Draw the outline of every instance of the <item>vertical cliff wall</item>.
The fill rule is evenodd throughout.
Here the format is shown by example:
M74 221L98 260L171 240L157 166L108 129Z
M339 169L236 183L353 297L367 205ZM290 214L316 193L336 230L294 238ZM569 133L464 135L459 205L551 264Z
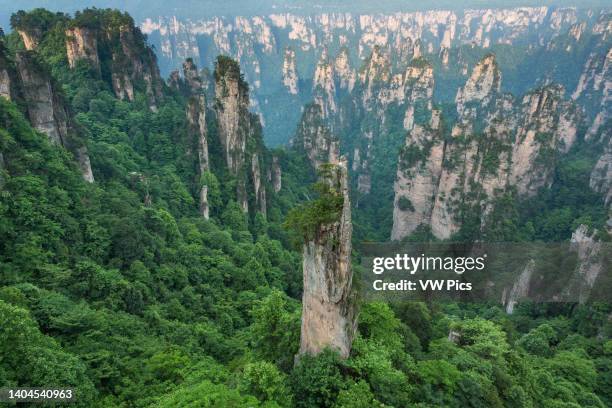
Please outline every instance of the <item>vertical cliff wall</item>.
M316 65L322 59L334 66L335 74L340 72L346 57L357 67L378 47L389 52L393 69L404 66L413 58L425 56L440 68L440 84L455 84L456 78L465 78L474 64L473 56L485 50L508 46L513 48L513 57L501 60L504 69L519 70L521 79L508 84L514 93L519 94L549 78L566 86L574 86L577 75L573 69L554 69L557 59L580 57L593 45L592 36L606 37L611 13L605 9L540 7L484 8L468 10L434 10L410 12L359 14L334 12L306 15L276 12L270 15L199 18L183 18L176 16L151 16L140 25L156 44L165 73L177 68L187 56L204 65L212 63L215 55L222 54L238 59L245 71L245 78L254 86L257 103L267 124L272 124L290 95L303 104L311 100L309 85L318 81L321 71ZM265 135L276 142L284 142L291 136L299 117L290 117L286 124L269 126ZM301 85L298 94L294 94L291 64L285 64L287 47L291 48L298 63ZM344 48L350 51L339 64L332 58L321 58L327 48L332 53ZM442 91L443 103L451 102L455 93ZM343 87L350 87L350 79ZM336 93L341 85L336 82Z
M578 262L574 276L567 288L565 295L577 300L581 303L588 301L591 292L599 276L608 272L609 258L609 245L607 246L598 239L596 230L592 231L585 225L580 225L572 234L570 246L570 250L577 254Z
M0 97L4 97L10 100L13 100L15 96L14 94L16 90L14 89L17 79L14 64L9 58L8 53L3 40L0 36Z
M277 193L281 190L282 186L282 172L280 164L277 156L273 156L271 175L271 180L273 187L275 193Z
M594 47L584 65L575 90L571 97L585 107L588 120L588 130L586 135L587 139L599 138L612 136L612 126L610 122L612 118L612 49L610 45L610 38L611 17L602 15L599 21L592 30L600 35L594 38Z
M237 201L245 212L249 210L249 194L252 193L254 200L254 210L266 214L267 203L266 198L266 191L262 175L267 173L262 172L265 153L263 142L261 124L258 116L249 111L249 86L244 80L237 62L228 57L220 56L217 61L214 74L215 82L215 110L217 118L219 139L223 148L226 164L229 171L237 180Z
M325 122L324 113L322 107L318 104L315 103L305 106L302 116L292 143L295 148L304 152L315 170L323 163L334 162L338 160L339 150L339 141L334 136Z
M341 214L337 221L317 227L313 238L305 243L303 249L303 264L304 284L300 348L299 354L317 354L327 347L337 350L344 358L348 357L356 327L356 314L352 293L351 244L352 228L348 184L347 165L346 160L341 159L329 164L328 171L321 181L328 184L331 190L343 198Z
M8 70L4 68L0 68L0 96L4 97L10 100L11 98L11 82Z
M183 64L183 75L188 91L192 94L197 94L203 92L203 83L199 73L196 65L192 59L187 59Z
M287 89L288 92L293 95L297 95L299 92L299 78L296 66L296 61L295 52L292 48L288 47L285 49L282 72L283 84Z
M134 101L136 92L145 93L150 110L156 111L162 96L162 90L163 82L160 75L156 57L152 49L145 44L144 36L134 24L132 18L117 11L107 12L89 8L69 22L65 31L65 43L67 60L71 68L75 68L80 61L89 64L94 72L103 79L108 81L117 98ZM103 59L102 56L111 56Z
M337 104L336 87L334 79L334 67L328 56L327 50L324 50L316 66L316 67L313 79L313 98L315 103L320 106L323 118L329 118L337 112Z
M38 62L34 53L25 51L17 54L15 59L17 71L19 76L24 98L27 104L28 116L33 127L41 132L46 134L53 143L64 146L67 142L68 124L68 115L63 104L60 103L58 96L51 82L51 77L46 71Z
M81 60L85 60L90 63L94 70L100 73L100 65L97 35L95 30L85 27L72 27L65 30L66 40L66 51L69 65L71 68L75 68L78 61Z
M504 306L507 314L512 314L516 305L518 304L520 300L527 298L535 268L535 260L529 260L516 280L510 289L504 289L502 297L502 303Z
M590 186L593 190L603 194L604 195L605 205L612 207L612 137L610 137L603 153L598 160L591 174L590 181Z
M481 227L485 226L496 199L512 188L522 197L534 196L540 189L550 187L557 158L568 151L576 140L581 114L573 102L566 99L563 87L553 84L539 88L518 99L500 91L502 78L495 56L491 54L482 59L474 68L464 86L458 89L456 99L457 119L448 136L440 128L440 113L422 100L414 99L408 104L405 127L409 132L399 160L399 168L395 185L394 223L391 238L397 241L410 234L420 225L430 226L433 234L442 239L449 238L460 229L466 217L480 214ZM418 110L421 124L413 123ZM429 118L429 123L423 121L422 117Z
M188 131L189 139L187 143L188 147L188 155L192 155L194 148L197 153L197 158L198 174L200 179L198 185L200 185L199 200L200 212L205 219L209 219L210 211L208 200L208 186L203 184L203 177L210 169L208 146L208 133L206 117L206 98L203 94L192 96L188 101L186 111L188 126Z
M404 91L408 104L404 121L404 128L408 130L405 143L400 154L394 187L395 195L393 217L393 227L391 235L392 240L398 240L411 233L420 225L430 221L432 209L432 199L437 193L439 179L442 171L442 164L444 149L444 143L442 132L440 128L440 111L432 108L432 99L434 82L431 64L420 63L409 68L406 74L406 86Z
M42 37L42 31L37 28L33 28L28 30L22 29L17 30L17 31L21 38L24 44L26 50L35 50L38 46Z
M221 57L218 61L215 72L215 90L216 102L215 106L217 115L219 131L219 137L224 150L226 164L231 173L237 174L244 164L244 156L246 149L246 144L250 129L248 106L249 106L248 86L241 76L240 69L236 62L228 58Z
M47 135L50 141L67 149L74 154L85 181L94 182L88 151L86 147L78 138L71 114L62 97L61 92L54 82L48 70L39 61L34 51L22 51L15 56L15 65L16 79L8 86L12 93L19 94L25 104L30 122L35 129ZM6 57L2 58L6 63ZM4 71L0 66L0 72Z

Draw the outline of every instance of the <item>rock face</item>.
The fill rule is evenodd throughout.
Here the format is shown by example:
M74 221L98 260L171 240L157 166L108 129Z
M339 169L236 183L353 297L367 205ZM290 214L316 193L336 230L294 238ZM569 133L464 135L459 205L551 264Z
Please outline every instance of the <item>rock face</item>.
M431 65L427 64L419 64L408 69L406 76L410 81L407 85L405 91L406 98L409 102L405 117L404 126L408 131L405 144L401 151L394 188L395 194L393 219L392 240L399 240L413 232L419 225L429 223L433 207L432 200L436 195L441 174L444 148L440 126L440 111L432 110L433 76ZM415 118L415 108L418 113Z
M589 127L586 136L587 140L594 139L605 140L605 138L612 137L612 126L609 121L612 120L612 48L610 48L610 39L606 41L604 33L604 37L589 56L584 66L576 88L572 96L573 99L581 103L585 108L589 122ZM609 33L610 20L607 20L602 17L600 23Z
M197 66L195 64L192 59L187 59L183 64L183 75L189 91L190 93L195 94L202 92L203 86L202 81L198 72Z
M50 141L57 145L62 146L74 154L85 180L92 183L94 179L87 149L76 137L76 131L73 124L73 119L61 95L61 91L54 84L50 74L43 66L38 63L36 55L33 51L25 51L17 53L14 67L9 67L7 58L0 49L0 72L6 72L6 77L10 79L9 72L14 73L15 78L7 84L9 97L13 94L20 95L25 105L30 122L35 129L47 135Z
M607 146L605 148L604 152L597 162L591 174L590 181L590 186L593 190L603 194L606 206L612 206L612 138L609 138Z
M324 119L323 111L320 105L314 103L306 106L305 108L293 141L293 146L306 154L312 165L316 171L322 163L335 162L338 160L339 150L339 145L338 141L332 134Z
M577 298L580 303L584 303L589 299L589 295L597 279L604 270L606 263L603 247L601 242L595 238L597 231L590 231L586 225L580 225L572 235L571 239L570 250L576 253L578 257L578 265L575 276L569 287L567 288L567 292L572 294L572 298L577 295Z
M67 143L68 131L68 115L56 92L53 88L50 77L37 62L34 54L27 52L17 53L16 59L17 71L19 75L22 86L24 97L27 102L28 114L31 123L34 128L47 135L52 142L59 145L64 145Z
M326 50L322 55L316 67L313 82L313 98L316 104L320 106L323 118L328 118L337 112L337 105L336 90L334 78L334 68L328 57Z
M258 116L249 112L249 89L241 74L239 64L235 61L226 57L218 57L215 72L215 107L218 124L218 133L224 153L227 166L231 174L237 177L237 201L246 213L249 208L249 192L253 193L255 201L255 210L266 215L266 192L262 177L264 150L261 126Z
M11 101L14 97L14 90L16 79L16 75L12 61L8 60L6 49L3 41L0 36L0 97L4 97Z
M322 116L334 134L339 134L348 139L346 144L351 157L352 178L358 192L363 196L370 195L374 184L371 167L373 163L379 160L388 160L387 157L375 157L373 151L380 138L401 131L397 125L402 123L397 116L397 112L403 112L403 128L407 130L412 129L416 121L429 122L432 108L433 86L433 66L420 57L408 62L399 62L391 59L388 48L375 47L357 74L351 67L348 50L344 46L339 52L332 67L330 84L325 92L315 94L315 103L322 105ZM406 54L408 60L412 54L412 47ZM326 105L333 116L325 113ZM439 127L439 120L434 126Z
M412 127L401 155L395 190L394 221L391 239L398 240L410 234L420 225L430 226L433 234L440 239L448 239L461 228L465 214L480 214L480 224L484 226L497 198L514 188L521 197L531 196L550 185L556 157L568 151L576 139L580 114L573 103L564 99L563 87L556 85L545 86L529 93L519 100L508 94L501 93L501 74L494 56L489 54L475 66L464 87L459 89L456 97L457 119L448 138L439 130L440 114L421 102L421 124L414 124L410 118L408 129ZM431 121L423 125L423 116ZM408 106L409 114L413 108Z
M87 182L92 183L95 181L93 173L91 168L91 164L89 154L86 146L82 146L77 148L76 153L76 158L77 158L80 170L83 177Z
M535 269L535 262L531 259L525 266L518 278L509 291L504 290L502 298L502 304L504 305L507 314L512 314L515 306L521 299L526 298L529 294L530 283Z
M294 14L290 9L281 6L271 15L200 18L194 16L183 18L172 16L151 16L142 22L141 28L155 42L165 74L179 67L185 58L192 57L201 66L211 65L216 54L228 55L238 60L245 69L245 79L254 86L254 96L263 116L262 123L273 124L277 112L285 107L288 96L295 96L291 78L285 45L289 45L299 63L301 88L297 95L301 105L311 101L310 84L318 83L322 73L329 74L329 68L316 68L320 61L330 64L337 75L344 78L343 82L335 82L336 92L343 88L351 91L357 74L349 65L358 67L367 59L376 47L391 56L391 63L394 68L405 65L413 58L424 56L455 77L464 77L468 70L468 63L459 49L466 47L486 50L500 44L520 47L523 51L505 65L513 68L525 58L530 58L536 65L533 74L525 78L531 88L550 73L550 65L539 63L534 56L539 55L538 49L570 55L589 41L592 35L603 37L608 32L609 10L605 9L539 7L485 8L459 11L447 10L363 14L338 12L326 12L323 4L321 13L308 15ZM285 126L271 125L269 130L282 131L283 135L274 135L274 139L285 143L291 135L300 117L292 118ZM568 72L551 73L557 82L569 77ZM331 53L341 51L336 58L322 58L324 48ZM444 93L445 103L449 103L454 95ZM575 77L563 85L574 84ZM514 93L525 93L524 88ZM282 96L269 99L270 95ZM323 106L325 115L328 110Z
M530 93L524 97L520 108L517 129L512 152L512 168L509 182L517 187L519 194L533 195L542 187L546 186L550 181L551 172L555 169L548 160L554 159L554 153L558 151L567 152L576 139L578 116L573 105L563 100L564 90L559 86L548 86Z
M266 215L267 207L266 192L264 184L263 186L260 158L257 153L253 153L251 159L251 176L253 191L255 198L255 203L259 212Z
M352 226L348 187L347 164L345 159L330 163L330 174L323 179L337 194L341 194L344 200L340 218L335 222L318 227L312 240L305 243L303 250L303 263L304 285L300 348L299 354L317 354L327 347L337 350L342 357L348 357L356 327L356 314L352 293L351 246Z
M490 104L495 96L500 92L501 84L501 74L494 55L487 56L476 65L466 83L464 87L459 89L455 101L457 105L458 114L465 119L474 117L476 107L486 106ZM467 111L471 106L467 106L472 102L471 110Z
M100 72L100 62L98 54L98 47L97 34L91 29L83 27L73 27L66 30L66 49L68 61L71 68L75 68L77 61L82 60L88 61L96 71Z
M391 240L399 240L413 232L421 225L426 225L430 222L432 213L432 198L436 196L440 177L442 172L442 165L444 145L441 140L438 130L420 125L415 125L409 134L403 152L403 156L400 160L394 189L395 193L392 235ZM406 161L412 158L407 156L416 152L426 158L410 166Z
M17 31L22 40L26 50L30 51L35 50L38 46L42 38L42 31L38 28L31 28L27 30L23 29L18 29Z
M11 98L11 83L8 71L7 69L0 69L0 96L6 98L10 100Z
M352 92L356 82L356 71L352 68L348 48L342 47L340 51L336 57L334 63L334 68L336 76L337 86L338 90L343 90L347 92Z
M605 295L605 291L595 292L599 283L605 288L609 278L610 248L609 243L600 240L598 230L592 230L585 225L581 225L572 233L570 243L553 244L554 251L543 256L542 262L537 258L529 260L512 285L503 290L501 302L504 306L507 313L512 314L516 305L523 300L529 299L533 300L544 299L555 301L584 303L591 300L598 300ZM559 267L555 274L555 279L565 284L561 291L546 294L547 287L551 282L546 282L546 278L542 274L542 266L546 266L558 252L575 254L576 266L570 261ZM545 255L547 250L542 251Z
M278 158L278 157L274 156L273 159L272 164L272 168L271 181L273 185L274 192L277 193L281 190L282 186L282 172Z
M75 68L79 61L86 61L98 75L101 75L100 55L110 55L110 83L116 96L121 99L134 100L136 91L142 91L146 96L150 109L156 111L162 96L162 81L154 52L145 44L143 36L130 17L117 12L116 21L111 24L105 24L101 29L95 29L81 24L76 18L65 32L67 59L71 68ZM89 11L95 19L95 11Z
M447 10L436 10L382 14L360 14L325 12L319 14L302 16L286 12L250 17L213 17L209 19L180 19L174 16L153 17L144 20L141 26L144 33L159 35L159 42L156 46L168 61L180 61L188 57L202 57L201 44L213 44L216 52L235 56L245 53L248 47L259 50L265 55L274 54L276 44L290 40L295 44L295 50L306 54L327 44L342 45L355 50L362 56L367 56L375 45L392 45L396 54L417 42L423 43L419 47L437 54L445 50L465 44L487 48L496 43L511 44L521 42L537 43L571 30L573 34L584 30L577 26L577 20L584 20L589 10L559 9L544 7L521 7L519 8L466 10L458 12ZM545 26L535 37L531 34L535 26Z
M283 73L283 84L287 89L289 93L293 95L297 95L299 91L298 82L299 84L299 79L296 66L296 62L295 51L291 48L287 47L285 51L284 57L282 75Z
M364 66L359 75L359 79L363 86L364 90L362 96L362 102L363 106L369 106L371 98L374 96L375 91L380 85L389 81L391 76L390 69L390 59L388 53L382 47L375 46L369 58L365 62Z
M220 59L217 65L215 73L216 111L218 120L219 136L224 151L227 167L233 174L237 174L244 164L244 155L246 148L246 143L250 130L250 118L248 109L249 103L248 86L241 77L239 65L234 61L227 59Z
M190 138L187 146L195 146L197 153L197 157L198 173L201 180L206 172L210 171L208 147L208 132L206 118L206 99L204 95L197 95L190 98L187 105L187 113L188 131ZM205 219L209 219L208 186L203 184L200 188L200 192L199 196L200 202L200 210L202 215ZM188 153L192 153L189 149Z
M179 70L175 70L170 73L170 74L167 81L168 87L175 90L181 90L181 85L183 81L182 80L180 76Z

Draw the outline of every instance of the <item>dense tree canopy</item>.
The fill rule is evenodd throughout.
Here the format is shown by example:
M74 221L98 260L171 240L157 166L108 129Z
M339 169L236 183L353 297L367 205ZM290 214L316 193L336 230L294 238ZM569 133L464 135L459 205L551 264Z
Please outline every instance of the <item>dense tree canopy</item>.
M133 102L116 99L108 82L81 65L69 70L62 43L67 16L39 11L15 15L14 26L34 24L47 32L38 52L59 84L89 149L96 184L83 182L73 155L32 128L21 105L0 97L0 148L4 165L0 169L0 386L74 386L78 397L75 406L92 407L322 407L345 408L376 407L603 407L612 405L612 343L609 305L520 305L510 317L494 304L362 303L358 331L350 357L342 361L333 350L296 360L300 332L301 257L292 244L292 235L282 225L290 209L308 200L314 176L299 153L288 150L275 151L283 167L283 189L270 200L268 216L245 214L235 200L236 179L224 167L215 121L209 123L211 170L200 178L186 152L185 96L164 87L164 101L154 113L148 107L145 94L138 89ZM579 218L601 219L596 196L584 195L585 159L578 153L558 170L553 188L528 209L511 198L487 234L504 238L553 240L568 233ZM343 200L319 183L316 197L290 214L287 223L307 239L314 226L337 218ZM357 211L356 228L363 238L381 236L390 214L377 215L372 202ZM89 11L77 15L88 25L131 22L130 17L109 11ZM212 217L207 221L198 214L197 193L202 183L208 186ZM3 39L13 52L22 47L17 32ZM222 57L217 68L235 70L235 62ZM388 171L384 162L373 171ZM380 148L393 149L392 141Z

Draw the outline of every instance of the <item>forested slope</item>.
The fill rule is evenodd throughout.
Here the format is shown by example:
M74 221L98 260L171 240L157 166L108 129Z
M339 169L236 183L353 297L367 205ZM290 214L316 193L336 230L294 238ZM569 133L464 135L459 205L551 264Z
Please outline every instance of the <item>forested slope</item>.
M192 88L187 74L174 85L156 77L155 57L128 16L115 11L88 10L71 17L39 10L13 18L15 32L0 40L0 91L0 287L0 386L70 386L77 389L77 407L201 406L206 407L370 407L374 406L457 407L602 407L612 404L612 349L609 305L521 305L509 316L497 305L403 303L390 305L379 301L360 305L357 335L349 357L343 360L331 350L295 361L300 336L301 256L294 246L299 234L282 226L289 210L317 195L309 187L316 177L305 152L299 149L269 150L262 143L257 117L243 108L248 91L235 62L221 57L210 80L215 82L215 93ZM198 96L204 96L205 128L195 133L188 106ZM33 118L47 118L58 130L64 122L73 144L64 145L50 138L49 128ZM97 47L69 49L75 32ZM76 147L86 147L93 179L87 176ZM197 147L206 136L210 161L206 171ZM202 214L202 187L206 187L209 218ZM28 72L34 72L46 87L34 87ZM36 40L27 51L20 30ZM275 183L275 162L282 168L282 184ZM243 136L244 145L234 144L229 134ZM52 90L50 95L33 92L42 89Z

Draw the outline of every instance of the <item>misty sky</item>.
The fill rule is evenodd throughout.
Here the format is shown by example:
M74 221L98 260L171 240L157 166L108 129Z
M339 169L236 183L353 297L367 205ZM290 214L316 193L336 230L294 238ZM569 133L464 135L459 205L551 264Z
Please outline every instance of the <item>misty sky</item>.
M535 6L570 6L593 7L610 7L612 0L454 0L344 0L319 1L289 0L180 0L0 0L0 26L8 32L10 15L20 9L28 10L39 6L55 11L71 12L91 6L117 8L128 11L138 22L147 17L174 15L181 17L202 18L217 15L225 16L263 14L275 12L310 13L338 11L345 11L357 13L381 13L422 9L448 9Z

